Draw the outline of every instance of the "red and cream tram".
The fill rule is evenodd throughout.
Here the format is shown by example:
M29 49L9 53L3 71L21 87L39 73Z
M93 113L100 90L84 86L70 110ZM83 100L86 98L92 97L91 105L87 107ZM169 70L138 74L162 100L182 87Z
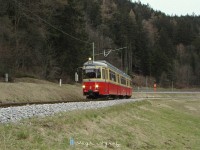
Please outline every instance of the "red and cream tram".
M90 61L85 62L83 66L83 86L82 84L83 90L83 94L88 98L111 97L114 98L120 97L118 98L130 98L132 95L132 91L131 80L130 76L129 76L120 70L109 63L105 61L101 60L97 61L88 60Z

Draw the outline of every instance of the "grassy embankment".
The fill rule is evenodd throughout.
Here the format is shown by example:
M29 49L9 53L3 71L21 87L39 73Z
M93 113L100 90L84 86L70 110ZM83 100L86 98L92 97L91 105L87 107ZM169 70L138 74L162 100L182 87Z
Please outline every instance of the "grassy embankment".
M62 101L60 100L71 101L76 100L85 99L82 94L82 90L81 85L77 84L74 85L64 84L60 87L58 83L54 83L46 81L35 79L27 78L24 78L20 79L16 79L15 83L10 83L0 82L0 103L17 102L25 102L44 101Z
M55 149L55 150L62 149L64 150L69 149L85 150L92 149L90 150L111 149L127 150L140 149L181 149L200 149L200 95L195 95L193 98L191 95L187 96L176 95L166 99L156 99L146 100L138 102L114 106L101 109L93 110L74 111L58 114L54 116L43 118L35 118L22 121L17 124L0 125L0 149L4 150L9 149ZM74 139L75 146L70 146L70 138Z

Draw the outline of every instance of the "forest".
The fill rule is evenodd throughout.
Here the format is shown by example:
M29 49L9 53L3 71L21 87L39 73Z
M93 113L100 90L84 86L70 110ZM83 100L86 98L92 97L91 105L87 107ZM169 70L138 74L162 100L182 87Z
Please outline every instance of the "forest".
M162 12L153 10L149 5L142 4L139 1L134 3L129 0L33 0L0 0L0 81L7 72L10 76L11 80L21 77L31 77L55 81L61 77L67 83L73 82L75 71L90 57L92 57L92 44L94 41L95 49L95 54L101 53L105 50L125 48L111 53L106 58L102 55L95 55L95 59L104 59L118 67L133 77L137 74L142 76L153 77L160 86L167 87L172 81L178 88L189 87L200 87L200 16L196 15L176 16L169 16Z

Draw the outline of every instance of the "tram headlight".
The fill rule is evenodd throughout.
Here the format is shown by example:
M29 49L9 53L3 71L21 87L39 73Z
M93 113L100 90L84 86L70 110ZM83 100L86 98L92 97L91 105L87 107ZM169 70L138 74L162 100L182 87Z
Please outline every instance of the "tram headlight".
M99 85L97 83L95 86L95 89L98 89L99 87Z
M82 85L83 90L85 87L85 85Z

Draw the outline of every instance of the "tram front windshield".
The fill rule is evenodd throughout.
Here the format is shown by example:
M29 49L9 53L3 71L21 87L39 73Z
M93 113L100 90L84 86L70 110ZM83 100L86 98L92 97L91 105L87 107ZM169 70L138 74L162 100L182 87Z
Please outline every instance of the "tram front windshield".
M83 72L83 77L84 79L93 78L101 78L101 73L100 69L84 69Z

